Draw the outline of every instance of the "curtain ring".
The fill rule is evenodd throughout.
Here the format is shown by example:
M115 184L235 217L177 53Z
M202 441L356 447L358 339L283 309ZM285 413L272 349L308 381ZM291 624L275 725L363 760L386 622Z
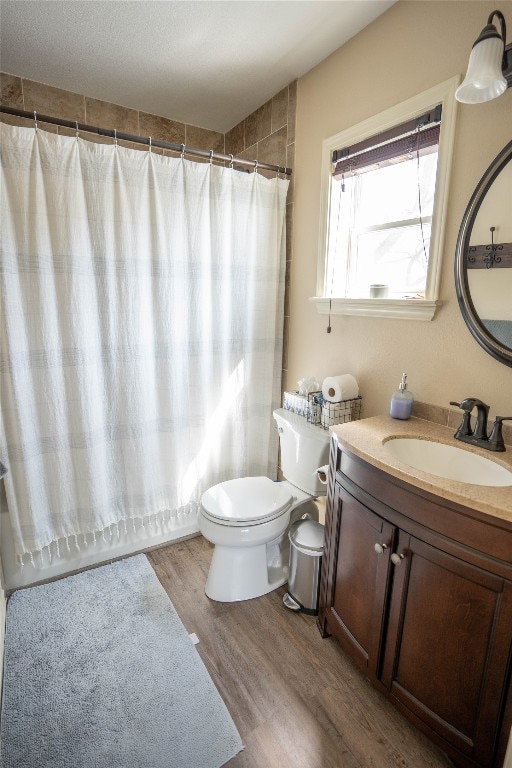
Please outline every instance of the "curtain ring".
M150 135L149 137L149 153L153 152L152 151L152 139Z
M181 146L181 159L184 160L185 150L185 144L182 143Z
M254 171L252 172L256 173L258 169L258 167L259 165L257 159L254 164Z
M117 138L117 131L118 130L114 129L114 144L117 148L118 145Z
M78 142L79 136L79 134L78 121L75 121L76 129L76 139Z
M36 110L34 110L34 125L36 133L38 131L37 116Z
M230 153L230 159L229 166L232 170L233 168L233 161L234 157L233 154Z
M214 149L210 150L210 157L209 161L210 165L212 165L213 159L213 150Z

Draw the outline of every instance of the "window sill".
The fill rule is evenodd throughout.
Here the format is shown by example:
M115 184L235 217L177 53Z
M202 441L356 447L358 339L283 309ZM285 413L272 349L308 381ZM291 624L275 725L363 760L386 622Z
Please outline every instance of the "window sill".
M443 302L436 300L412 299L359 299L339 298L311 297L309 301L315 304L318 314L342 315L363 316L424 321L429 321L433 319L437 308Z

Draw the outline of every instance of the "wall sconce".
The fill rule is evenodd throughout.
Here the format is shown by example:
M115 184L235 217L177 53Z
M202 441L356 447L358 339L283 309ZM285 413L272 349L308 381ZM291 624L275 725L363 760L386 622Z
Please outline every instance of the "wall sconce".
M498 9L490 14L486 25L475 42L470 55L466 77L455 93L455 98L460 102L472 104L488 101L497 97L504 93L508 87L512 86L512 43L506 46L506 23L503 15ZM498 18L501 29L501 34L492 22L494 17Z

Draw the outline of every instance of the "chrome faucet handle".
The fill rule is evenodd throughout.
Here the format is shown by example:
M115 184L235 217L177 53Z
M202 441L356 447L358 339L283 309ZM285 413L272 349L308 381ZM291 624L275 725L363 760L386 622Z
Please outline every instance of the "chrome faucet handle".
M502 422L508 420L512 420L512 416L510 417L503 417L497 416L495 419L493 428L488 440L489 445L489 449L494 451L501 452L506 450L504 440L502 434Z

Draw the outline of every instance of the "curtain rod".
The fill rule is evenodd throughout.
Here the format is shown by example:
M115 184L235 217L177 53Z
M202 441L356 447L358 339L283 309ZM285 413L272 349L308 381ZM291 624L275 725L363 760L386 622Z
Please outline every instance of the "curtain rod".
M231 164L236 161L236 165L252 166L255 170L262 169L291 177L292 172L290 168L278 166L240 158L232 155L215 152L187 146L183 144L177 144L147 137L136 136L115 130L101 128L63 119L17 109L0 104L0 112L35 121L39 121L76 130L109 137L115 140L128 141L145 145L149 147L157 147L174 151L180 153L211 159L220 160Z

